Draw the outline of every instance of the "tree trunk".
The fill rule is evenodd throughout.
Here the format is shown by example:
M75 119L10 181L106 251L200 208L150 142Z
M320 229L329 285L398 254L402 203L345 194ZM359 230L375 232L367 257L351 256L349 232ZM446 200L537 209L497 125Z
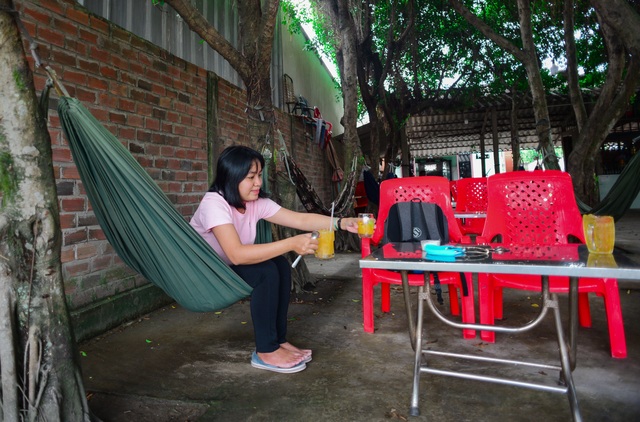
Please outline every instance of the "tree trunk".
M631 98L635 93L640 79L640 34L637 29L640 25L640 16L626 1L614 0L610 1L592 0L592 4L596 10L607 51L608 66L606 79L596 103L588 118L579 125L579 134L573 142L573 149L568 160L568 170L572 175L576 195L585 203L593 205L599 201L599 188L596 182L596 159L599 155L599 150L610 131L626 110ZM569 83L574 109L578 109L577 118L580 123L582 98L575 93L578 88L576 83ZM569 61L569 77L578 70L575 61ZM571 51L576 49L570 37L566 44L569 51L567 57L572 58ZM568 26L565 22L565 31Z
M538 59L533 38L533 33L531 19L531 12L529 0L518 0L518 7L520 26L520 31L523 44L523 61L529 82L532 98L534 115L536 120L536 127L539 143L539 147L543 155L543 163L547 169L559 169L559 166L551 135L551 126L548 107L546 100L546 92L541 77Z
M496 33L483 21L467 9L460 0L449 0L450 4L471 24L497 45L512 55L524 65L527 75L532 96L534 114L536 121L536 128L540 148L543 155L543 161L547 169L560 169L551 137L549 113L546 101L546 94L542 80L533 38L530 4L529 0L518 0L518 12L522 45L522 50L505 38Z
M30 420L71 421L90 420L77 358L77 352L65 300L60 261L61 240L55 180L53 172L50 140L43 114L38 108L33 81L15 20L18 14L7 12L14 9L11 0L0 0L0 58L4 66L0 76L0 158L2 165L0 172L0 257L0 289L2 309L2 327L0 331L0 366L2 370L1 419L8 421L18 420L19 414Z

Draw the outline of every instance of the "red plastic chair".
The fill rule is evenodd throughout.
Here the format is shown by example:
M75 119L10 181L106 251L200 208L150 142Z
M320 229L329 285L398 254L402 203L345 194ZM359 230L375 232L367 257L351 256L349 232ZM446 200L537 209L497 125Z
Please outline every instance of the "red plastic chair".
M416 199L425 202L433 202L441 207L447 219L450 243L470 243L469 238L462 235L456 223L451 204L449 182L446 178L439 176L421 176L404 178L388 179L382 182L380 188L380 199L379 210L373 237L361 239L362 258L368 256L371 252L371 247L380 243L384 234L384 227L390 208L394 203L409 201ZM374 312L373 308L374 298L373 287L381 282L381 307L383 312L390 312L390 284L401 284L401 277L399 272L379 269L362 269L363 297L363 310L364 332L374 332ZM439 274L440 283L449 285L450 310L453 315L459 315L461 310L458 300L458 290L463 291L460 274L443 272ZM474 296L471 276L467 274L468 296L461 295L462 311L462 321L466 323L475 323ZM423 285L424 281L423 274L413 274L409 273L409 285ZM464 329L463 334L464 338L475 338L475 330Z
M354 195L354 205L355 213L362 213L366 212L366 208L368 204L368 199L366 193L364 182L357 182L356 189Z
M487 177L479 177L477 178L465 178L457 180L457 195L456 212L473 212L477 211L486 212L487 208ZM457 219L461 232L466 235L478 235L482 234L486 218L465 218L463 219Z
M457 180L451 180L450 183L450 187L451 201L453 202L457 202Z
M577 206L570 174L557 170L527 172L522 171L493 175L488 178L488 204L487 218L482 236L477 239L479 244L501 238L501 242L519 248L546 245L574 243L573 240L584 243L581 215ZM588 293L594 293L604 299L610 337L611 355L616 358L626 358L626 345L617 279L579 278L579 318L581 327L591 327L591 321ZM503 274L479 274L478 281L481 324L493 324L496 318L501 319L503 314L502 288L510 288L537 291L541 291L541 276L519 276ZM567 277L551 276L548 281L551 293L567 293L569 283ZM481 339L490 342L495 342L495 332L481 331Z

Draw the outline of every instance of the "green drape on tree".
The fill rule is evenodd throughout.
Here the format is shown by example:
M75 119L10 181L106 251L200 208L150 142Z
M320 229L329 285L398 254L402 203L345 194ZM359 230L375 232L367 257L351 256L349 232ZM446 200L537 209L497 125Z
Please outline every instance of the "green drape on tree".
M590 207L586 204L578 199L578 205L582 214L608 215L613 216L615 221L619 220L628 210L640 191L640 154L636 153L627 164L605 197L597 204L593 207Z
M271 243L273 240L271 228L271 224L267 220L260 219L257 224L255 244L262 244ZM268 192L268 180L269 160L265 158L265 167L262 173L262 189Z
M223 262L211 247L188 223L153 180L128 151L107 129L103 127L79 101L73 98L61 97L58 106L60 120L85 189L99 223L106 237L124 262L163 290L178 303L189 310L201 312L221 309L250 294L251 288Z

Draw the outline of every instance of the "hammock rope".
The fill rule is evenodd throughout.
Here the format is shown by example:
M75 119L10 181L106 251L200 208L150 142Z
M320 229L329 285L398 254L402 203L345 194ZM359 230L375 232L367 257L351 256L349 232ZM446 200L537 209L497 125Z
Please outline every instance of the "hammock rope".
M295 181L296 192L300 200L307 211L311 213L317 213L325 215L331 215L331 207L325 206L309 182L295 162L288 154L285 158L287 163L287 167L290 171L290 175ZM342 217L347 216L350 209L351 199L354 195L356 183L356 173L353 169L349 174L339 195L335 201L334 215Z
M222 309L249 295L252 289L224 263L211 247L187 222L153 180L128 151L107 129L103 127L76 98L59 97L58 111L63 130L69 143L72 154L96 217L106 237L124 262L163 290L179 304L192 311L203 312Z

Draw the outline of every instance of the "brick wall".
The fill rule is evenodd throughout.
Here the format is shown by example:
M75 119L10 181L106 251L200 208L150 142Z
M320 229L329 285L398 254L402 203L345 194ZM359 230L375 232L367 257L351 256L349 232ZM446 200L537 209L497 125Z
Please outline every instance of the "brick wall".
M98 16L93 15L72 1L41 0L37 1L16 1L15 5L28 32L39 45L38 53L43 63L52 66L71 96L79 99L103 125L118 138L149 173L185 218L190 218L208 185L207 95L217 95L218 132L213 135L213 149L219 151L225 146L237 143L248 144L244 91L218 78L215 92L210 94L207 88L207 71L178 58ZM88 307L148 283L123 264L107 241L94 216L62 132L56 110L56 94L51 93L48 124L50 129L60 208L60 217L63 240L62 258L66 292L70 309L75 310ZM331 201L330 170L325 154L305 136L309 131L299 120L280 113L276 127L283 132L290 151L323 200ZM34 69L36 90L39 94L46 83L46 74L40 69Z

